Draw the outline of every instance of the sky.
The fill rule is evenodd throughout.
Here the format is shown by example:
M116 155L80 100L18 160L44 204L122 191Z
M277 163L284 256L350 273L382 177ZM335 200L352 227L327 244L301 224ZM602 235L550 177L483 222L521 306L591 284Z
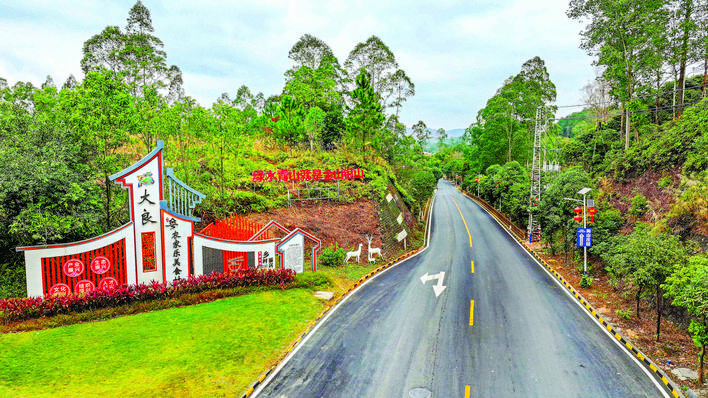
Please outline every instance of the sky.
M177 65L183 71L185 93L207 108L224 92L234 96L239 86L246 84L254 94L262 92L267 96L281 93L284 83L284 73L293 65L287 53L303 34L311 34L327 43L342 64L355 45L376 34L392 51L399 65L415 84L416 94L405 103L400 118L409 127L421 120L434 129L466 128L475 121L476 115L507 77L517 74L525 61L537 55L542 58L557 89L557 106L574 105L582 102L582 88L594 78L592 59L579 47L582 24L564 16L569 0L412 0L400 1L378 0L249 0L228 1L142 0L150 11L156 36L164 42L168 65ZM0 75L12 85L19 81L28 81L40 86L50 74L59 88L71 73L80 81L83 77L80 65L83 43L110 24L125 28L128 13L136 0L23 0L11 0L0 3ZM565 116L579 108L561 108L557 116Z

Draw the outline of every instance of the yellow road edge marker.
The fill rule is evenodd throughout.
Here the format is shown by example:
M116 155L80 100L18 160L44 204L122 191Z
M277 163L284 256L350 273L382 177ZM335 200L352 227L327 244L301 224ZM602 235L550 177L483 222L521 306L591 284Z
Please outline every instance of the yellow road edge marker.
M474 262L472 259L471 264L471 273L472 273L476 272L474 270Z
M465 398L470 398L471 394L471 389L470 385L466 385L465 388Z
M473 247L472 241L471 234L469 230L464 217L462 214L461 210L458 205L454 198L452 198L461 216L463 222L465 226L469 239L470 247Z
M470 311L470 326L473 326L474 318L474 314L473 316L474 310L474 300L471 300Z

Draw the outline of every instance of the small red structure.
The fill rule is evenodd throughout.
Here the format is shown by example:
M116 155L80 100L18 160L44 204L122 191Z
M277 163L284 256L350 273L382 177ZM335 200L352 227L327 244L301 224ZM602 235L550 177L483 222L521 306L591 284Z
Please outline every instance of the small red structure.
M240 241L247 241L262 229L264 226L254 222L249 221L235 214L234 214L223 220L218 220L208 225L200 231L201 234L217 238ZM260 235L261 239L269 239L270 237L268 233Z
M249 221L235 214L234 214L223 220L218 220L208 225L200 231L201 234L216 238L234 241L247 241L264 228L264 225ZM247 252L243 252L223 251L223 272L228 273L248 269L248 256ZM262 239L271 239L267 230L259 236Z

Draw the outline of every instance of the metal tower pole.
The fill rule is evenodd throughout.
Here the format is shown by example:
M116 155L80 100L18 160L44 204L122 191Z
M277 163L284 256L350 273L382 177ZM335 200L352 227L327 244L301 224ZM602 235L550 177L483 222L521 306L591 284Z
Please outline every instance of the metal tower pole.
M541 139L546 127L545 113L542 107L537 108L534 138L533 155L531 176L530 203L528 230L529 234L529 242L534 242L539 240L541 227L538 218L534 216L532 209L539 205L541 197L541 179L543 163L543 158L541 143Z

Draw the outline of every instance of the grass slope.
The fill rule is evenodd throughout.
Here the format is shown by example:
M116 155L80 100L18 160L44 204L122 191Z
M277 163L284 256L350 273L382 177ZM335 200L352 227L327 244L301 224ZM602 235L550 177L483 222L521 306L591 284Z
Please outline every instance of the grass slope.
M46 330L0 335L0 397L74 397L78 396L197 397L235 396L242 393L263 371L276 361L285 347L304 330L323 308L323 304L313 297L310 289L292 289L283 291L271 291L224 299L210 303L118 318L103 322L87 323Z

